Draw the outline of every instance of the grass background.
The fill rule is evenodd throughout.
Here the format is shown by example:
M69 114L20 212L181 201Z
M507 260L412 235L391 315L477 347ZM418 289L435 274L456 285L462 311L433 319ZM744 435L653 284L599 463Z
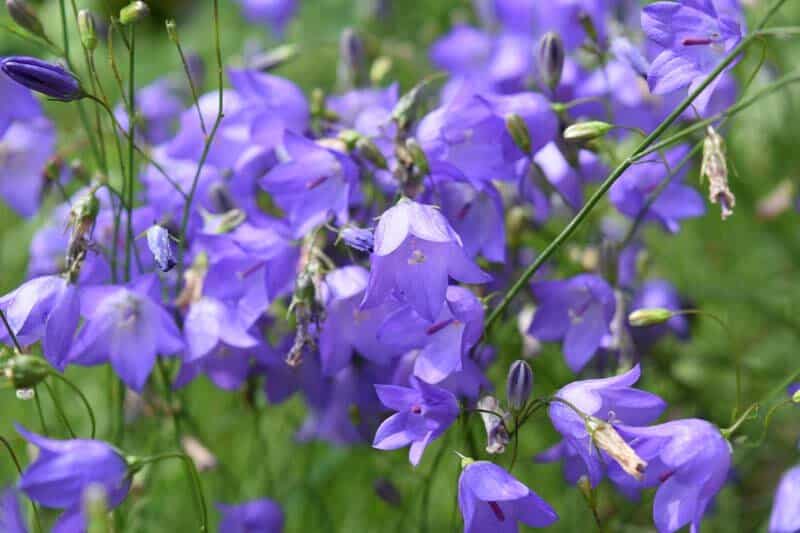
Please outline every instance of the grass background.
M728 323L730 334L709 319L695 319L691 342L664 341L644 357L643 387L661 395L672 404L666 418L699 416L727 426L734 401L734 358L737 353L743 361L745 406L759 400L765 408L784 395L779 385L800 368L797 349L800 332L800 238L795 210L767 222L755 217L755 203L783 179L800 179L800 122L798 118L800 87L765 99L729 122L726 134L737 204L735 216L723 223L713 206L704 218L688 221L677 236L666 236L655 230L645 232L650 256L650 275L669 279L701 309L715 313ZM431 446L418 470L408 466L405 451L379 453L366 446L339 448L322 443L298 444L291 438L304 413L297 398L282 406L266 406L259 392L254 409L248 407L244 394L222 393L200 378L181 397L193 421L184 421L184 430L208 443L223 465L202 475L208 501L232 502L270 496L285 506L288 531L451 531L461 527L455 503L458 460L450 450L470 451L461 425ZM277 71L310 91L313 87L334 88L339 31L351 25L366 33L369 49L394 58L393 76L406 88L430 70L425 47L454 21L470 17L469 2L454 0L396 0L390 17L383 22L369 19L367 2L340 0L307 0L285 36L302 47L298 58ZM800 410L789 408L778 411L765 444L756 449L735 445L736 474L718 499L717 512L706 520L703 531L765 531L773 490L782 471L799 462ZM124 532L192 531L198 518L183 470L177 461L146 470L143 482L121 508ZM522 432L515 475L553 504L562 518L551 531L572 531L594 528L591 514L578 491L564 484L558 465L536 465L529 458L557 440L545 418L539 417ZM22 221L0 203L0 291L5 294L23 280L30 237L44 219ZM214 71L210 1L158 1L160 12L177 17L183 46L205 57L208 72ZM143 84L181 66L159 21L152 21L139 41L137 77ZM650 531L651 493L639 504L628 503L604 484L600 491L600 509L611 531ZM174 429L168 419L142 415L126 429L125 451L143 455L174 447ZM221 0L223 52L227 62L235 62L249 39L268 45L277 43L264 28L244 24L233 1ZM111 411L106 391L107 369L69 370L68 375L85 389L99 417L99 436L108 435ZM11 390L0 391L0 434L13 440L19 454L26 453L11 424L16 420L39 430L34 403L17 400ZM534 364L537 395L546 395L573 378L556 346L548 346ZM766 65L751 90L794 67L800 54L799 41L765 42ZM491 372L494 383L502 383L506 364L518 356L521 344L512 323L501 326L494 337L501 362ZM0 30L0 55L22 53L47 56L45 51ZM67 138L79 129L73 108L48 102L46 106ZM57 388L73 425L83 436L89 431L85 413L66 389ZM59 39L58 2L49 0L38 5L49 34ZM800 24L800 2L789 2L772 22L777 25ZM402 500L394 506L379 498L373 487L380 480L392 481ZM757 45L736 69L744 80L759 61ZM63 435L47 395L42 397L50 430ZM9 459L0 459L0 484L13 482L13 468ZM739 434L755 441L761 430L760 422L750 421ZM429 486L430 469L441 450L441 465ZM480 443L480 424L473 420L468 426ZM754 20L766 6L760 2L748 12ZM591 234L594 217L573 242ZM565 222L557 220L545 229L555 233ZM696 164L689 179L697 178Z

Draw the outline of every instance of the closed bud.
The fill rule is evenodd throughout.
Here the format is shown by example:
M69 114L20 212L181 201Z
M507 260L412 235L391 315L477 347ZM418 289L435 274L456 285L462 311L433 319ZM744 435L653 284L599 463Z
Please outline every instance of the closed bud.
M628 474L637 480L641 480L646 470L647 464L623 439L612 425L597 418L590 416L586 420L586 428L595 446L600 450L606 453L619 464L622 469Z
M424 151L417 140L413 138L408 138L405 143L405 147L414 165L418 170L421 175L429 175L430 169L427 157Z
M92 51L96 49L98 43L95 20L91 12L85 9L81 9L78 14L78 29L82 44L87 50Z
M339 234L339 237L347 246L356 250L368 253L372 253L374 248L374 236L372 230L360 228L353 226L347 226L342 228Z
M598 33L594 22L589 14L585 11L581 11L579 14L579 22L591 42L597 44L599 43Z
M460 465L462 469L463 469L472 464L476 462L475 461L472 457L465 456L457 452L454 452L459 456L460 460Z
M399 99L392 112L392 118L402 130L406 130L418 117L422 102L426 94L426 90L431 81L430 79L424 79L408 92Z
M587 121L571 125L565 129L563 136L565 140L576 142L591 140L602 137L607 133L614 128L614 125L601 121Z
M628 317L628 321L631 326L640 327L656 325L661 324L669 320L674 316L674 312L665 308L647 308L645 309L638 309L630 313Z
M523 408L531 395L533 383L533 375L532 370L529 364L522 360L518 360L513 363L509 369L506 386L507 400L510 409L517 411Z
M359 35L351 28L346 28L342 33L340 39L340 58L337 75L340 87L344 89L349 89L358 85L362 79L363 81L366 62L366 55L363 41Z
M392 68L393 63L391 58L384 56L380 56L372 63L369 74L370 82L375 86L383 84Z
M360 133L354 130L350 129L345 129L340 131L337 138L344 143L348 151L355 149L357 141L362 137Z
M290 61L296 57L299 50L297 45L291 44L285 44L274 48L261 54L256 55L249 60L249 68L262 71L270 71Z
M79 82L73 74L59 65L43 61L33 57L21 56L5 57L0 63L0 69L12 80L32 90L59 101L71 101L83 98L87 95L82 89Z
M557 33L553 32L547 32L542 37L539 42L537 53L537 65L541 79L552 91L559 85L562 75L565 58L565 53L563 41Z
M507 115L505 119L506 129L516 145L523 153L530 154L532 149L530 132L524 120L517 113L512 113Z
M179 42L179 37L178 37L176 21L173 19L169 19L165 21L165 26L168 37L173 43L178 44Z
M44 37L45 35L43 26L38 16L31 6L24 0L6 0L6 6L10 16L14 22L24 29L37 36Z
M374 142L368 138L361 136L356 142L356 148L359 154L365 159L380 169L384 170L388 169L388 164L384 156Z
M798 389L798 390L794 392L791 398L792 402L796 404L800 404L800 389Z
M148 16L150 12L148 5L144 1L137 0L129 4L121 9L119 15L119 22L124 25L134 24L142 20Z
M15 353L10 356L0 359L0 377L8 381L15 389L22 390L32 389L45 379L51 371L50 367L44 359L31 355Z

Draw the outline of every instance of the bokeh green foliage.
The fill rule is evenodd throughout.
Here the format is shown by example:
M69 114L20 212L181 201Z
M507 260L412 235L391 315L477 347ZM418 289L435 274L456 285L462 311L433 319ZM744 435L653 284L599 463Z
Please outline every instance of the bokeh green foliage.
M668 418L699 416L727 426L734 403L734 357L743 361L745 405L759 400L765 408L786 395L779 385L800 368L797 348L800 337L800 237L795 210L768 221L757 220L755 203L785 178L800 186L799 88L794 88L766 99L731 120L725 130L737 213L723 223L712 205L706 217L685 222L682 232L672 237L650 229L644 234L649 249L648 276L672 280L697 308L719 315L728 325L730 334L707 318L695 317L691 342L667 340L643 356L643 386L669 400ZM404 452L379 452L364 446L341 448L319 443L299 444L292 437L302 420L303 407L297 399L278 407L266 405L261 394L223 393L200 378L181 395L190 418L183 421L184 431L202 438L219 458L221 466L202 475L209 500L231 502L266 496L276 498L285 506L288 531L446 531L459 528L455 497L459 462L453 450L484 458L480 422L474 418L453 428L447 437L432 445L416 471L409 466ZM309 91L313 88L334 89L339 32L348 25L362 30L371 54L390 56L394 62L392 75L406 89L431 70L425 47L454 21L470 18L468 1L397 0L388 19L371 21L367 3L344 0L306 0L286 39L301 46L299 58L277 70ZM704 525L704 531L764 531L774 487L782 470L799 462L800 411L789 407L777 413L764 446L754 450L741 443L735 446L736 474L718 498L717 511ZM179 462L149 469L145 486L136 487L121 512L125 532L192 531L198 522L191 492ZM592 516L578 491L564 483L558 465L536 465L530 458L557 440L542 415L523 430L515 474L553 504L562 518L551 531L574 531L594 528ZM5 293L24 279L28 244L43 217L23 222L0 203L0 291ZM158 1L158 14L176 17L184 47L201 55L212 73L214 56L210 2ZM156 19L143 29L136 72L142 85L168 72L180 72L179 58ZM600 511L611 531L650 531L650 493L639 504L628 502L604 484L599 491ZM250 39L268 45L277 43L264 28L245 25L233 1L221 1L223 56L233 65ZM174 430L168 419L144 415L129 425L124 446L131 453L146 454L174 447ZM99 435L108 435L112 406L107 395L108 369L70 369L68 376L83 387L99 415ZM557 347L548 345L533 363L536 395L544 396L572 379ZM752 89L796 67L800 40L764 41L765 64ZM34 403L15 400L13 391L0 391L0 434L12 438L19 454L26 454L11 425L14 420L39 429ZM490 373L500 392L508 364L520 355L521 341L510 318L492 336L500 361ZM45 105L63 132L62 148L67 148L79 127L73 107L49 102ZM86 435L89 424L80 404L67 389L55 384L73 426ZM23 53L48 57L47 52L0 30L0 55ZM38 6L50 34L59 38L58 1L48 0ZM397 507L378 498L373 485L382 478L395 484L403 499ZM526 232L523 238L540 249L565 221L555 221L539 232ZM788 2L773 22L777 25L800 24L800 2ZM745 80L759 63L760 45L755 45L735 70ZM428 493L428 514L421 514L429 472L439 453L441 462ZM586 242L599 222L600 212L576 235L574 243ZM63 435L46 394L42 396L50 429ZM739 433L751 442L757 439L762 427L752 420ZM0 480L10 482L14 476L10 460L0 460ZM107 87L115 87L104 61L100 60ZM697 164L687 180L698 183ZM562 251L557 259L567 265L567 253ZM764 1L750 9L757 15ZM212 76L204 90L213 90Z

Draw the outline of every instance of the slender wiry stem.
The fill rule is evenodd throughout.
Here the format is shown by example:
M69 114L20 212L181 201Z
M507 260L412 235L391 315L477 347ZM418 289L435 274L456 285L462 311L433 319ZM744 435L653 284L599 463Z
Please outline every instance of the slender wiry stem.
M699 86L686 97L637 147L603 182L582 208L559 234L542 252L511 287L500 303L492 312L485 323L484 335L488 332L493 324L498 320L514 298L527 284L532 277L541 267L572 235L580 226L621 175L635 162L635 158L649 148L683 113L708 86L725 70L726 70L753 41L756 36L751 34L743 39L735 48L731 50ZM785 0L777 0L758 27L762 28Z
M6 438L0 436L0 442L2 442L12 459L18 473L21 476L23 472L21 465L11 445ZM41 521L39 513L38 507L33 500L30 501L34 516L37 533L41 533L42 531Z
M130 30L128 104L128 177L126 194L127 206L127 225L125 255L125 264L124 280L129 281L131 276L130 267L132 251L134 245L133 238L132 220L134 183L136 175L135 162L135 52L136 24L130 24Z
M78 395L85 407L89 415L91 424L91 438L94 439L96 435L96 419L92 408L89 402L78 386L64 376L56 372L51 372L50 375L66 384L69 387Z
M42 383L47 390L53 403L58 417L66 428L71 438L76 440L77 435L72 428L70 423L64 412L59 398L51 386L46 381L42 381Z
M22 349L21 345L15 333L7 319L6 315L1 308L0 311L0 319L3 323L13 343L16 350L21 353Z
M42 431L45 436L49 436L50 432L47 426L43 412L40 399L38 390L34 387L34 400L42 429Z

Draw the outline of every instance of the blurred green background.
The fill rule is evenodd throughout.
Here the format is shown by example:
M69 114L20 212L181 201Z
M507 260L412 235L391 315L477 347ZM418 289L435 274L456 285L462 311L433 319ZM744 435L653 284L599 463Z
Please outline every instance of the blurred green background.
M722 223L714 206L704 218L688 221L676 237L649 230L650 276L670 279L698 307L726 320L731 334L702 316L693 322L693 338L687 343L664 341L644 357L643 387L663 396L671 405L666 418L698 416L726 426L734 403L734 356L742 357L745 405L762 402L761 415L786 392L779 386L800 368L800 283L800 234L794 209L766 222L755 217L756 203L784 179L800 185L800 120L799 87L771 96L730 121L725 132L737 203L735 216ZM285 507L288 531L455 531L461 526L455 499L459 460L451 450L472 453L461 424L429 448L419 469L409 467L405 451L379 452L366 447L340 448L321 443L297 444L291 437L302 419L303 408L297 398L282 407L266 406L260 391L252 404L246 394L222 393L200 378L181 395L192 420L184 420L184 432L202 439L219 459L220 466L201 475L209 501L232 502L261 497L275 498ZM339 32L348 25L362 30L372 54L393 58L392 76L406 89L430 70L426 46L454 22L472 17L467 0L395 0L390 18L374 20L367 0L306 0L285 39L302 47L299 57L276 71L304 87L334 90ZM717 512L706 521L703 531L764 531L774 488L782 471L799 462L800 407L778 410L764 445L754 450L743 443L735 445L736 474L718 499ZM214 68L211 1L161 0L139 43L137 78L142 85L168 72L180 72L180 61L157 16L176 16L184 49L201 54L210 72ZM145 472L145 481L122 506L124 532L193 531L198 521L193 498L180 464L163 463ZM557 440L543 415L523 430L515 475L554 505L562 518L551 531L594 529L592 516L580 493L563 482L559 466L534 464L531 457ZM31 235L44 219L22 221L0 203L0 291L5 294L23 279ZM600 511L610 531L651 531L651 492L638 504L629 503L604 484L599 495ZM235 3L221 0L223 55L232 65L250 40L268 47L278 43L265 28L245 24ZM144 414L126 428L125 451L142 455L174 448L174 429L168 419ZM39 430L33 401L17 401L12 390L0 390L0 434L12 440L21 455L25 449L11 426L15 420ZM107 436L111 409L106 395L107 369L78 369L67 373L86 390L99 417L99 436ZM556 346L548 346L534 364L536 395L546 395L573 378ZM796 66L800 41L765 41L765 65L751 90ZM501 363L492 368L493 383L502 384L507 363L519 356L520 340L511 320L494 333ZM21 53L47 57L47 51L1 30L0 55ZM63 104L45 103L67 140L78 127L74 109ZM89 430L83 409L66 388L57 387L73 426L84 436ZM58 2L50 0L37 4L49 35L60 40ZM800 2L788 2L772 24L800 24ZM396 505L380 499L373 487L382 480L393 482L402 498ZM758 63L759 47L755 46L735 70L745 80ZM64 435L46 394L42 398L51 432ZM761 421L749 421L740 433L751 442L760 436ZM0 484L14 480L11 461L0 459ZM441 449L443 459L430 488L425 489L429 471ZM483 440L481 423L473 418L467 425L477 443ZM760 2L750 9L750 20L757 18L765 6ZM104 75L109 76L102 46L97 55ZM592 231L591 222L574 239L577 244ZM565 221L550 223L547 234L557 231ZM697 183L697 161L688 178ZM544 242L543 237L532 235L532 242ZM12 24L3 11L2 24ZM73 47L79 46L73 28Z

